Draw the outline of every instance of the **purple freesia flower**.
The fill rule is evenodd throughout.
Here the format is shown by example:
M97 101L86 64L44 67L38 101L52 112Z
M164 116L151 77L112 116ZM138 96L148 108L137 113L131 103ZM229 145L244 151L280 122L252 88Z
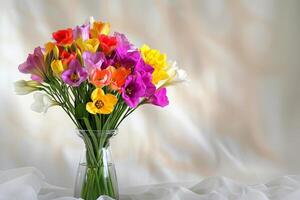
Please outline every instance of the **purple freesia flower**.
M133 68L133 72L147 72L151 73L154 71L153 67L143 61L140 51L131 44L128 40L124 34L118 33L114 33L115 38L116 36L117 41L117 45L115 50L116 54L116 60L123 66L129 68Z
M85 40L89 39L89 31L90 27L89 24L84 24L80 26L76 26L73 30L73 36L76 40L77 39L81 37L84 42Z
M146 87L140 74L135 74L137 75L129 75L124 85L121 90L122 94L122 97L125 102L129 107L134 108L138 105L140 99L145 93Z
M167 92L166 88L162 88L155 91L155 93L153 95L148 98L148 102L154 105L161 106L159 107L164 107L168 105L169 103L168 96L167 98L166 92Z
M143 96L144 97L149 97L155 93L156 89L155 85L152 82L152 77L151 73L146 72L144 71L143 71L139 74L141 74L142 80L145 86L145 92Z
M20 64L18 68L20 72L27 74L31 74L32 81L33 80L37 80L35 81L41 82L44 80L47 68L44 62L44 58L43 51L41 47L38 47L34 49L34 53L33 54L29 54L26 61L24 63Z
M78 87L81 83L87 79L88 75L88 74L85 68L83 68L77 59L73 59L70 63L69 65L69 69L63 72L62 74L62 78L65 83L69 85L74 87Z
M141 56L140 57L135 66L134 69L135 72L147 72L152 74L154 70L154 68L148 64L144 62L144 61Z
M114 35L115 36L117 41L117 45L115 50L117 55L118 55L118 57L122 59L123 58L127 56L128 52L135 50L137 49L129 42L125 35L120 33L115 32Z
M82 55L83 60L86 67L89 73L96 68L101 69L101 67L106 61L105 55L101 52L92 53L89 51L85 51Z
M141 58L141 55L137 48L134 47L128 40L124 34L118 33L114 33L114 37L115 36L117 41L117 45L115 49L116 63L118 63L123 66L127 68L131 68L134 67Z

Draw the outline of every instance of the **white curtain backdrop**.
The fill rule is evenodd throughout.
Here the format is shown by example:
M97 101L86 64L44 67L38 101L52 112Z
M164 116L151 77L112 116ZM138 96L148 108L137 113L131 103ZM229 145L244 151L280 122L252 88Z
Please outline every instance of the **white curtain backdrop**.
M208 176L222 176L248 183L268 180L283 174L300 174L299 152L300 148L300 78L299 56L300 48L300 2L296 0L226 0L196 0L192 1L178 0L132 0L90 1L68 0L57 1L49 0L2 0L0 6L0 161L0 170L29 166L37 167L46 177L48 183L71 188L73 184L79 159L83 145L73 130L73 125L64 112L55 107L46 114L37 114L30 110L30 105L33 100L32 95L24 96L15 96L13 89L13 81L30 78L18 72L17 68L34 48L47 42L55 30L82 24L91 15L97 19L111 22L112 30L126 33L131 41L140 46L145 42L152 47L167 53L170 59L176 60L181 67L187 70L190 80L188 85L171 88L168 92L171 104L165 109L148 106L143 107L122 124L119 135L113 140L113 150L120 186L125 187L157 183L184 181L196 181Z

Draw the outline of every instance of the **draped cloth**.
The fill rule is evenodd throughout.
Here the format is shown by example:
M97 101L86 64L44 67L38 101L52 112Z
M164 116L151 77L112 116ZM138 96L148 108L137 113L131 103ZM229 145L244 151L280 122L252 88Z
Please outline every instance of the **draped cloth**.
M295 176L286 176L272 180L264 184L246 185L240 183L224 177L214 177L206 178L197 183L173 183L143 186L127 188L121 191L120 200L179 200L183 199L194 200L275 200L283 199L286 200L296 200L300 198L300 176L293 175ZM72 197L72 190L54 186L49 184L44 181L44 177L41 172L34 168L19 168L0 172L0 200L19 200L23 199L30 200L75 200L77 199ZM114 200L109 197L105 196L101 196L97 200Z
M0 163L1 170L30 166L37 168L45 175L46 182L65 188L72 188L83 145L74 130L74 126L63 111L57 107L50 108L45 115L31 112L32 95L24 96L15 96L13 89L13 81L30 78L18 72L17 67L36 46L42 45L51 39L51 33L57 30L81 24L90 16L111 23L112 31L124 32L131 41L139 47L145 42L151 47L167 53L169 58L177 61L178 65L187 71L190 80L187 85L172 87L168 90L170 104L166 109L150 106L143 106L122 123L119 133L112 141L112 147L120 188L176 182L192 181L196 183L206 177L229 177L208 180L223 183L239 191L241 186L233 181L246 184L261 183L288 174L299 174L300 164L299 154L300 148L300 92L299 88L300 38L299 13L300 1L264 0L171 0L158 1L144 0L92 0L88 1L70 0L59 1L47 0L12 0L1 2L0 11ZM195 190L174 186L176 195L198 195L203 193L195 184ZM265 186L260 188L247 187L247 193L260 195L263 188L272 190L272 187ZM28 195L35 195L40 186L32 187ZM150 193L161 190L157 187L147 187ZM290 177L284 180L293 182L294 178ZM220 196L222 192L218 190L215 194Z

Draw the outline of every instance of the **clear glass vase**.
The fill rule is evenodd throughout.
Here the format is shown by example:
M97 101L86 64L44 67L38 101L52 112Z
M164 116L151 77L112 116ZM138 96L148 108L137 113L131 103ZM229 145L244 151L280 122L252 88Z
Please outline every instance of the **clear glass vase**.
M78 134L83 140L85 144L85 149L78 168L74 192L74 197L79 198L86 200L96 200L99 196L104 195L111 197L118 200L119 199L117 178L114 164L112 160L110 143L110 139L117 134L117 130L78 130Z

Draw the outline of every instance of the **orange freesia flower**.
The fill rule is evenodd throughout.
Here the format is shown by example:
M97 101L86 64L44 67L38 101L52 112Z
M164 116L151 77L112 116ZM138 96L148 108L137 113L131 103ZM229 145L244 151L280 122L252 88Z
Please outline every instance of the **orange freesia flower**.
M90 76L90 82L96 86L102 88L102 87L110 84L111 78L111 72L109 70L105 69L101 70L100 69L97 69L93 70Z
M97 37L101 34L108 35L110 30L110 25L109 23L105 23L100 21L98 22L94 22L90 31L91 38L99 38Z
M125 69L127 68L123 67L116 68L112 66L110 66L107 68L111 73L111 80L110 85L109 85L112 90L119 90L125 83L127 76L131 73L130 70L131 69Z

